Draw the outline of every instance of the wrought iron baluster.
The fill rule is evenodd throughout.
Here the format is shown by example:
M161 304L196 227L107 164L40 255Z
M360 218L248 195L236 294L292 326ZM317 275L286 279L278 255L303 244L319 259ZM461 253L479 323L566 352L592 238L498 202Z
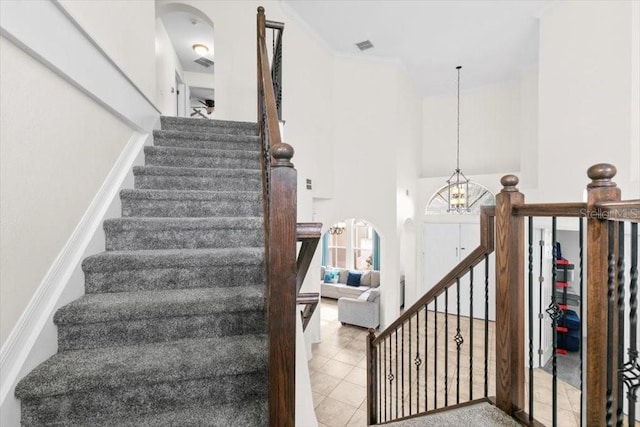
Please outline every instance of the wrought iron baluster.
M412 374L411 361L410 363L412 352L412 348L411 321L411 317L409 317L408 322L408 360L409 382L409 415L413 414L412 413Z
M428 397L427 393L428 375L427 363L428 359L428 308L426 303L424 307L425 312L424 321L424 332L425 336L424 343L424 355L425 359L424 380L424 410L427 411L428 409Z
M437 295L434 300L434 358L433 356L434 362L434 408L432 409L437 409L437 392L438 394L437 385L438 370L437 361L437 350L438 346L437 333L437 329L438 307L437 303L438 299Z
M533 373L533 321L534 323L533 314L533 237L533 217L529 217L528 220L528 277L528 293L529 329L528 327L529 335L529 422L534 419L534 411L533 398L534 394Z
M404 401L404 382L405 384L404 377L404 331L405 327L403 322L401 326L402 330L401 349L401 369L402 373L401 374L402 380L401 389L402 393L401 404L402 414L403 418L405 416Z
M386 348L385 344L386 338L385 339L382 343L384 364L384 394L383 392L384 398L384 421L388 421L387 414L387 365Z
M448 331L448 288L445 288L445 328L444 335L445 339L444 342L445 346L444 351L445 355L444 364L444 399L444 407L448 406L448 336L449 338Z
M625 254L624 241L624 237L625 223L621 220L618 224L618 242L617 265L617 297L618 319L618 339L617 360L616 369L618 377L617 382L617 394L616 425L622 427L623 409L624 398L623 389L624 344L625 308L624 270L625 266L624 259Z
M582 426L582 421L584 412L583 403L583 336L584 338L583 329L584 320L583 313L583 303L584 267L584 218L580 217L579 221L579 297L580 329L580 337L579 356L580 360L579 364L580 380L580 426Z
M456 344L456 372L457 370L456 379L456 403L459 403L460 391L460 349L463 342L462 336L460 332L460 280L459 276L456 280L456 334L454 337Z
M469 323L469 334L468 332L469 340L469 396L468 400L473 400L473 334L473 321L474 319L473 314L474 276L474 267L471 267L469 272L470 274L470 301L469 308L470 306Z
M556 235L557 231L557 218L552 216L552 279L551 302L546 311L549 315L552 321L552 425L557 427L557 347L557 328L558 320L564 315L557 304L556 295L557 273L556 263L557 265L557 239Z
M607 299L608 297L607 322L607 381L606 404L606 426L612 426L613 418L613 356L613 332L615 284L615 267L616 263L614 249L615 229L615 223L611 220L608 224L608 278L607 282L608 290Z
M485 309L484 328L484 397L488 397L488 368L489 334L488 326L489 322L489 259L488 255L485 255L484 260L485 268L485 272L484 276L485 280L485 285L484 294L485 304L484 311Z
M629 359L622 369L622 380L627 388L628 414L628 420L636 420L636 406L640 384L640 365L638 360L637 335L638 326L637 315L638 301L637 303L638 287L638 223L631 223L631 243L630 250L631 258L629 296L629 346L628 353Z
M393 382L395 378L392 361L393 356L392 349L392 340L390 335L389 338L389 373L388 377L389 383L389 418L393 420ZM396 397L397 400L397 394Z
M420 396L419 392L420 388L419 386L420 374L420 367L422 363L419 353L420 346L419 331L419 310L416 313L416 355L414 361L415 366L416 364L416 382L417 380L416 389L416 412L419 412L419 402Z
M398 330L396 327L395 334L395 346L396 350L395 357L395 368L396 376L399 372L398 367L398 362L399 358L398 351ZM396 384L396 418L398 418L398 404L399 406L398 399L398 390L399 392L398 386L399 388L398 383L399 381L397 379ZM400 379L401 382L404 379Z
M377 404L379 414L377 421L380 422L382 421L382 398L383 400L382 393L382 384L385 380L382 374L382 352L381 345L378 345L377 352L379 364L378 362L378 376L377 380L378 384L378 406Z

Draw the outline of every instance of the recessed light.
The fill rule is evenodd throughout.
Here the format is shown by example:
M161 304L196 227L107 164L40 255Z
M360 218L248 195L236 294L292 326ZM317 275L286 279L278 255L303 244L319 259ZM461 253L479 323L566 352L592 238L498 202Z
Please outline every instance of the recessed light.
M201 44L194 44L192 47L195 53L199 55L199 56L203 56L207 54L209 52L209 48L205 45Z

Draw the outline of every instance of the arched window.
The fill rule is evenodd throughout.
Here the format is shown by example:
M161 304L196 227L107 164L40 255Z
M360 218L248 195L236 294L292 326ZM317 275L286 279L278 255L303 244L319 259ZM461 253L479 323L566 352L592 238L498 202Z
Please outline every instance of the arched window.
M467 214L479 214L481 206L491 206L495 205L495 196L485 187L474 182L469 182L466 196L468 200L468 209L460 213ZM428 201L425 214L429 215L450 214L453 207L449 205L450 201L450 190L449 185L445 185L433 194ZM455 186L455 183L450 185Z

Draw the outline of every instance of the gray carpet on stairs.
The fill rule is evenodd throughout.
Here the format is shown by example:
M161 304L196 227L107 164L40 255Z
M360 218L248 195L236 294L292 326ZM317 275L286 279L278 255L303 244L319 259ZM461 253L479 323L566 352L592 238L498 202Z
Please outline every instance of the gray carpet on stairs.
M106 251L83 260L86 295L57 310L53 320L58 328L59 351L20 381L14 393L22 402L22 425L147 426L267 426L267 352L260 160L256 123L250 123L162 117L162 130L154 132L155 146L145 148L145 166L134 168L135 189L121 191L122 217L105 220Z
M481 403L440 412L433 414L385 424L385 426L394 427L441 427L445 426L460 427L516 427L521 425L500 410L494 406L488 403Z

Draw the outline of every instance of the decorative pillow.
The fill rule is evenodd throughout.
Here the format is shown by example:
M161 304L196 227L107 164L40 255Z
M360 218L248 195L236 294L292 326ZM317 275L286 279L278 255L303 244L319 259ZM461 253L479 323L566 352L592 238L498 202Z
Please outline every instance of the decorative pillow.
M346 269L340 269L339 272L339 276L338 283L346 284L347 283L348 275L349 271Z
M357 298L358 300L367 301L371 291L370 290L365 292L364 292Z
M332 282L334 278L335 277L333 272L329 270L327 270L324 276L324 282L327 283L332 283Z
M372 289L367 292L364 292L368 294L367 298L367 302L368 301L372 302L378 299L380 295L380 293L379 289Z
M362 286L370 286L371 280L371 271L367 271L362 274L361 280L360 282Z
M378 271L371 271L371 277L370 275L371 281L370 286L374 288L379 286L380 284L380 272Z
M360 286L361 273L349 272L348 271L348 275L346 284L349 286Z

